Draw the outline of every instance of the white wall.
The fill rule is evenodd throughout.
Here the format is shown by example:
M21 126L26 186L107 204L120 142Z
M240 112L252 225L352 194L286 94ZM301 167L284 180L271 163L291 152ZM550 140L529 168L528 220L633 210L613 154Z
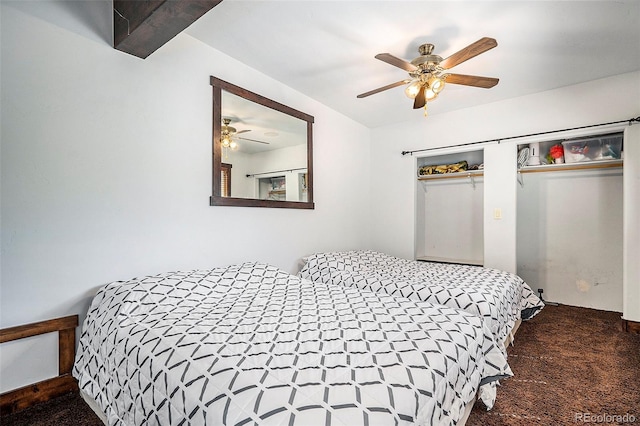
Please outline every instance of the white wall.
M442 114L435 114L437 100L431 108L432 115L425 118L418 114L415 121L372 129L371 166L372 195L370 211L371 243L373 248L411 259L414 253L416 196L415 158L400 155L402 151L449 146L473 142L628 119L640 115L640 71L607 78L602 81L585 83L485 105ZM511 254L506 259L508 269L514 266L514 247L516 227L512 221L516 205L515 176L515 149L508 147L509 141L502 141L504 152L496 153L495 159L501 162L511 156L512 160L505 163L506 170L496 171L513 177L508 184L492 195L490 205L486 205L484 238L485 244L485 259L500 259L505 253L505 241ZM626 294L637 296L640 292L640 277L635 269L626 280ZM487 221L491 221L494 207L505 206L509 222L503 221L495 226L487 226ZM640 259L637 243L628 242L629 249L625 254L628 263ZM625 192L638 193L637 172L634 178L625 178ZM625 210L627 224L639 217L637 203L636 207ZM448 148L431 154L456 152L456 148ZM627 304L624 311L633 309L637 318L640 310ZM493 161L487 154L490 144L485 148L485 162ZM600 87L607 87L607 97L602 96ZM490 185L485 171L485 192Z
M516 164L516 145L511 143L498 143L488 145L484 151L484 162L485 166L484 179L484 266L504 270L516 274L517 257L516 250L516 187L517 183Z
M307 159L307 152L306 145L298 145L276 150L265 151L256 153L251 156L253 169L249 173L264 173L287 169L306 167Z
M230 152L226 153L226 159L223 153L223 162L231 164L231 193L233 197L246 198L251 198L255 197L255 193L254 180L246 177L246 175L250 173L252 161L252 155L242 152L236 151L238 152Z
M267 262L296 273L298 258L315 251L369 248L369 238L361 218L368 213L369 148L370 130L182 33L145 60L114 50L85 20L91 17L111 23L110 2L1 2L1 64L2 161L1 166L1 327L5 327L72 314L84 314L96 289L108 282L165 271L204 268L251 260ZM314 210L224 207L210 207L212 90L208 80L211 74L314 116ZM20 385L26 371L41 373L41 365L17 366L21 354L9 356L2 351L2 390Z

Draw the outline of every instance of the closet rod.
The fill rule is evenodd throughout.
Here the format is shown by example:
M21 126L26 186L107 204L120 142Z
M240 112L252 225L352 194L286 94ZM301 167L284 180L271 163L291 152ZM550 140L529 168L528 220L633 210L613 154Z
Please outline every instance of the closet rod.
M264 172L252 174L246 174L247 178L261 175L277 173L290 172L301 170L305 170L308 168L305 167L301 168L297 168L280 170L268 172Z
M454 147L458 147L482 144L492 142L500 142L506 140L522 138L562 132L566 131L583 129L603 126L624 123L631 125L635 122L640 122L640 116L630 119L584 126L548 131L529 134L514 136L500 138L480 141L451 146ZM434 147L432 148L428 148L409 151L402 151L403 156L408 154L413 155L413 153L420 152L443 149L449 147Z

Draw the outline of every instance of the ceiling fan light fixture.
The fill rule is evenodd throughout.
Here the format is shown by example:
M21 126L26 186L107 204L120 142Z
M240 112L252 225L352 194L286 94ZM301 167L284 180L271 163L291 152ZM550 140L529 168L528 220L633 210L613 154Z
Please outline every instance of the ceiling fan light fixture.
M445 83L444 79L434 75L434 76L430 77L428 81L429 86L432 91L436 94L440 93L444 88L445 84Z
M437 98L438 94L433 89L428 86L427 85L424 89L425 96L426 102L431 101Z
M422 87L422 82L418 79L414 79L405 89L405 95L411 99L415 99Z
M229 147L233 150L237 150L239 146L238 145L235 141L231 141L229 144Z
M222 139L221 140L221 145L226 148L227 147L228 147L233 143L228 135L223 135Z

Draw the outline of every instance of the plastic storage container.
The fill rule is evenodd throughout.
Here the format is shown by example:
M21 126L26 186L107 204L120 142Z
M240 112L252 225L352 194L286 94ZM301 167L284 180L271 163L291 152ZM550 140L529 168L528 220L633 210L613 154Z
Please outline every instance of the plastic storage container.
M564 153L565 163L571 163L590 161L621 159L622 135L609 135L594 138L574 140L562 142Z

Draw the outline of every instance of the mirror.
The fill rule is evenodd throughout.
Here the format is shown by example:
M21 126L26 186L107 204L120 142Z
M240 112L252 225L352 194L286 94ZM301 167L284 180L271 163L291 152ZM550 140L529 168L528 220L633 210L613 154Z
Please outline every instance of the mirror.
M315 119L311 116L217 78L211 77L213 89L213 190L209 205L269 207L313 209L312 125Z

